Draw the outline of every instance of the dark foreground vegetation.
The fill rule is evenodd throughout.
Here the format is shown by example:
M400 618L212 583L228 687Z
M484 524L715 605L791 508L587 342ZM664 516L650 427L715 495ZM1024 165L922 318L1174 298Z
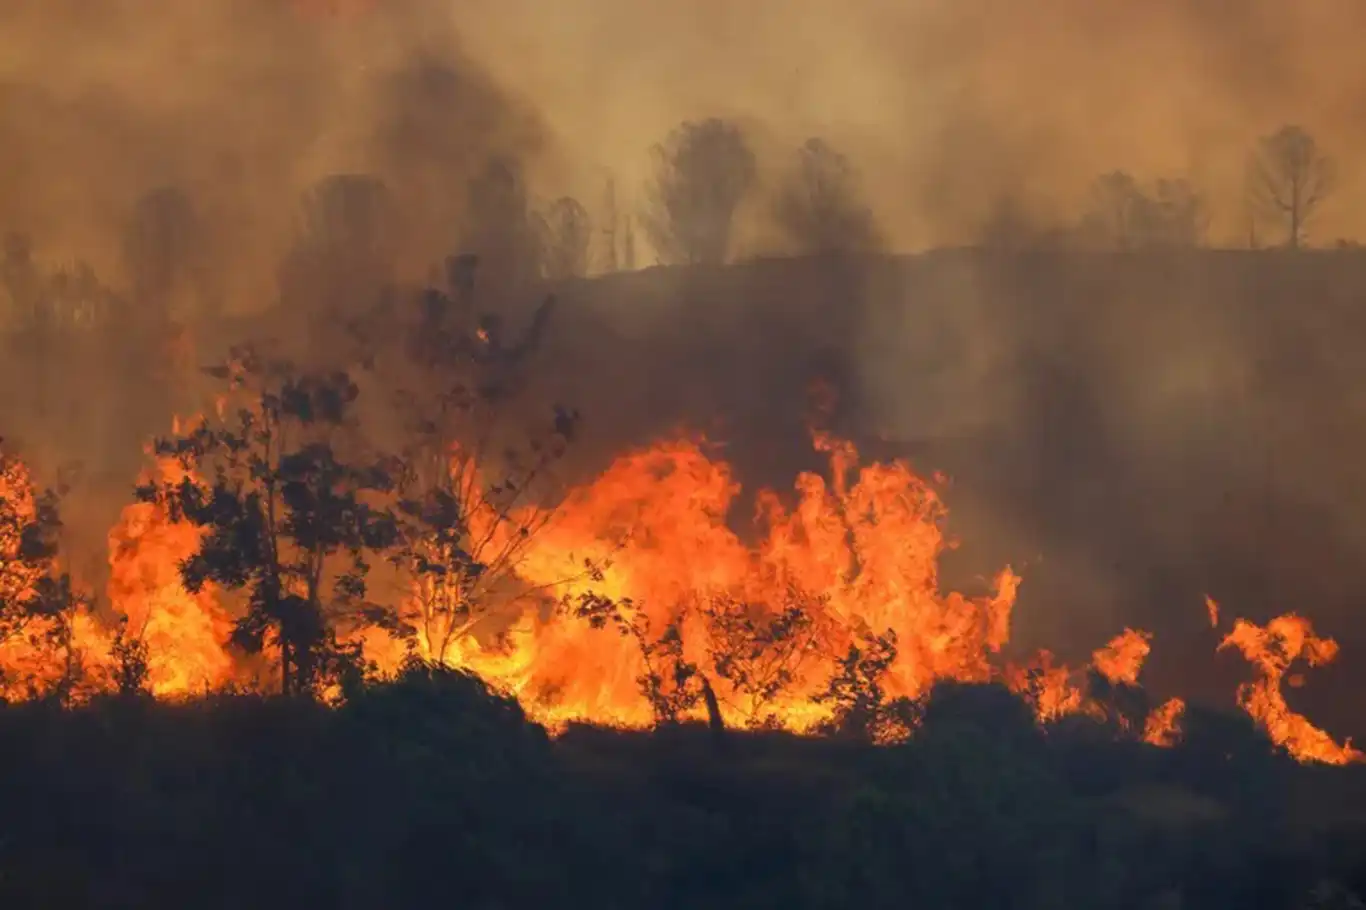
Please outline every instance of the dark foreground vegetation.
M1362 771L1302 766L1276 753L1243 716L1189 712L1183 744L1168 750L1127 742L1098 722L1078 718L1041 730L1022 701L996 687L941 686L923 707L920 730L906 745L876 748L848 738L729 732L721 742L706 727L664 727L650 734L578 727L553 740L511 701L463 674L414 667L394 682L354 691L338 711L296 698L221 697L174 706L125 695L69 710L34 701L0 710L0 907L17 908L578 907L606 908L783 907L1350 907L1366 889L1366 819L1352 810L1366 795Z

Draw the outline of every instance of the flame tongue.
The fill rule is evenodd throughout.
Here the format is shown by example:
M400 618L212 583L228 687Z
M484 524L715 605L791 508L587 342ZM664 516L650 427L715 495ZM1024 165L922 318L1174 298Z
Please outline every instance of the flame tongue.
M164 504L139 502L126 506L108 538L110 572L107 593L115 612L126 619L131 632L147 644L149 683L155 695L176 696L217 689L233 677L233 661L225 647L232 626L211 588L190 595L180 578L180 565L197 551L202 534L196 526L173 522ZM183 470L173 461L165 458L156 467L165 481L183 480Z
M1238 693L1239 704L1266 729L1271 738L1297 758L1333 764L1343 764L1362 760L1363 754L1348 743L1340 744L1302 715L1293 712L1286 703L1281 685L1293 663L1302 659L1312 667L1330 663L1338 654L1338 645L1333 639L1317 637L1309 620L1292 613L1274 618L1263 627L1239 618L1220 645L1220 649L1235 648L1258 669L1258 679L1241 686ZM1216 615L1217 607L1211 606L1211 614Z

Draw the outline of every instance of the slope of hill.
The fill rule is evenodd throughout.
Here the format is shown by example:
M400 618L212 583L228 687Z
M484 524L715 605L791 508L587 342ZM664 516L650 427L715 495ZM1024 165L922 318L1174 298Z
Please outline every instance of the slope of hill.
M1290 610L1303 611L1344 644L1344 659L1290 696L1345 733L1361 723L1353 655L1366 652L1366 635L1355 620L1366 486L1366 365L1366 256L1352 252L1298 254L1208 251L1117 255L1042 253L999 255L966 251L853 261L766 260L720 269L652 269L563 286L542 366L545 394L581 407L588 419L582 469L599 468L610 454L687 423L726 442L726 454L747 484L787 487L795 470L817 467L805 438L807 382L818 374L835 380L843 395L834 425L874 455L905 454L921 469L949 474L950 526L965 544L949 571L971 578L1012 562L1025 574L1018 625L1021 643L1087 650L1120 625L1141 625L1156 632L1151 680L1227 702L1246 667L1212 654L1221 634L1208 629L1201 604L1206 591L1255 620Z

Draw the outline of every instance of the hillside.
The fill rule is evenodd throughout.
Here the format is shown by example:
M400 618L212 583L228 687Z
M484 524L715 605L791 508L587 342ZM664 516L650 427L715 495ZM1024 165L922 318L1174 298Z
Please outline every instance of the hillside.
M844 394L835 424L873 455L907 454L921 470L947 472L951 529L964 541L948 571L964 579L989 574L1008 561L1025 575L1017 624L1019 643L1084 652L1127 623L1155 631L1151 684L1226 700L1247 670L1237 659L1213 655L1219 637L1205 625L1203 594L1213 594L1238 614L1261 620L1290 609L1303 612L1344 645L1342 662L1310 676L1306 690L1290 694L1335 731L1364 734L1360 696L1366 641L1355 607L1365 592L1355 570L1366 524L1366 365L1366 256L1351 251L1285 255L1243 252L991 255L967 251L858 261L768 260L716 270L651 269L562 287L544 362L547 394L579 406L588 418L585 471L627 445L641 444L681 422L710 431L747 483L788 487L794 470L820 467L805 439L806 385L815 373L835 377Z
M922 473L946 472L950 530L963 541L944 566L946 585L972 591L1007 563L1023 575L1012 648L1050 647L1067 660L1085 657L1127 625L1155 633L1145 681L1159 693L1201 698L1226 707L1250 670L1237 656L1213 653L1227 627L1208 628L1202 598L1212 593L1232 615L1258 620L1297 610L1342 644L1343 657L1288 693L1291 704L1336 734L1362 737L1365 631L1355 622L1366 459L1358 352L1366 341L1366 256L1347 251L1295 254L1208 251L1121 255L952 251L909 257L850 260L765 260L718 269L650 269L561 285L534 376L538 397L578 406L586 420L573 452L572 479L589 479L618 454L686 426L708 432L749 492L762 485L790 491L794 473L825 466L807 439L808 385L818 375L840 389L833 429L855 440L867 458L907 456ZM194 398L156 371L138 343L81 336L44 352L44 395L12 396L0 416L48 476L70 464L66 533L80 573L100 585L108 530L128 500L145 438L168 429L169 414ZM310 325L337 330L344 314L275 309L191 329L199 362L211 361L235 340L275 337L301 341ZM34 388L22 345L6 363L10 388ZM533 288L503 307L514 323L542 296ZM735 524L742 526L751 501L741 498Z

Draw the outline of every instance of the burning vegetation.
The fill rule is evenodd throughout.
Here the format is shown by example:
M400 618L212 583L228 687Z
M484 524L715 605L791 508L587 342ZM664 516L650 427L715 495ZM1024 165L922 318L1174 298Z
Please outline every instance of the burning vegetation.
M1006 656L1019 576L1005 567L979 595L942 590L938 564L948 547L941 494L902 461L863 463L854 445L824 430L835 390L814 388L810 438L828 468L798 476L790 493L758 491L748 523L732 520L742 489L712 442L687 432L619 456L596 479L566 488L555 469L574 441L578 414L558 405L531 431L505 417L524 390L523 374L550 316L547 303L519 336L475 305L472 259L452 260L449 285L363 315L355 370L312 370L246 345L209 373L220 385L210 415L176 423L171 435L155 440L138 495L110 532L107 597L99 604L59 569L57 494L39 492L15 455L5 461L4 675L10 696L88 698L99 690L134 685L167 700L195 697L234 687L336 700L362 682L392 677L413 661L467 671L516 696L529 716L557 731L574 722L641 728L708 718L718 727L857 732L882 742L914 735L918 706L942 683L1006 685L1047 725L1079 712L1113 724L1116 734L1168 746L1181 740L1182 699L1147 706L1138 682L1152 645L1149 633L1124 628L1084 666L1065 666L1047 652ZM1316 637L1307 620L1286 614L1262 628L1240 618L1219 647L1240 649L1258 675L1238 691L1238 702L1279 747L1301 760L1346 764L1362 757L1287 707L1281 689L1295 660L1318 666L1336 656L1336 643ZM358 404L365 389L388 398L402 444L386 451L364 424Z
M1136 865L1131 840L1096 848L1097 818L1118 838L1151 837L1190 825L1232 845L1249 865L1234 897L1272 886L1346 896L1342 863L1310 872L1255 867L1258 838L1279 837L1277 787L1316 766L1356 764L1362 756L1289 708L1281 688L1338 651L1295 614L1259 626L1239 618L1218 648L1240 650L1255 673L1236 693L1246 718L1147 696L1140 679L1154 636L1125 627L1078 666L1010 646L1019 575L1006 566L977 592L946 591L939 568L949 548L941 478L925 480L905 460L870 460L828 429L836 388L814 384L807 433L825 469L798 474L791 490L745 493L716 441L684 431L619 455L587 482L565 482L560 470L580 435L576 411L529 403L525 374L553 320L549 302L518 332L476 306L470 258L451 261L447 287L387 300L356 318L349 366L314 368L249 344L207 371L206 409L150 443L135 494L110 530L103 597L74 577L62 551L61 490L45 491L12 449L0 460L0 665L5 685L0 731L13 744L2 789L26 839L0 845L1 894L50 906L89 906L126 887L135 906L173 906L184 897L154 871L169 860L185 870L244 816L254 868L295 883L269 907L304 901L416 907L429 898L422 876L458 842L479 906L534 906L565 890L590 904L650 905L659 889L730 907L731 886L674 882L651 867L692 849L723 865L756 844L812 877L734 870L792 906L829 906L802 882L827 890L849 869L881 878L838 886L839 905L889 893L945 908L994 901L1033 907L1105 890L1111 874L1079 859L1098 849ZM32 820L104 813L127 831L127 799L148 819L119 863ZM1180 859L1143 859L1155 882L1129 885L1148 897L1238 880ZM89 762L118 769L119 783L76 799L64 782ZM719 792L734 837L713 845L693 814ZM925 872L947 850L983 871L967 876ZM603 849L642 860L638 871L594 872ZM235 902L256 898L207 871L193 880ZM526 840L541 824L561 833L554 847ZM365 397L381 397L387 430L378 432ZM295 824L324 859L284 839ZM635 804L624 816L603 814L625 792ZM874 843L850 844L851 831L879 831ZM515 793L530 807L510 814L501 805Z
M1241 652L1252 672L1234 695L1242 715L1147 693L1143 665L1161 642L1143 629L1122 628L1078 663L1011 643L1017 593L1028 577L1004 566L975 590L951 590L940 571L950 549L943 478L924 478L904 459L870 459L831 429L840 389L826 381L810 387L806 434L821 468L798 473L790 489L746 491L716 436L683 430L618 453L590 478L566 477L584 425L572 407L542 400L528 379L556 322L551 298L520 325L479 305L476 258L450 259L443 287L389 294L347 315L328 362L243 343L192 382L183 326L168 332L167 362L204 407L148 443L137 485L107 535L107 568L98 587L69 554L61 514L71 491L45 488L11 445L0 462L0 734L11 738L2 793L29 836L0 847L0 870L22 869L0 893L50 906L86 906L112 887L176 904L176 886L156 884L168 840L180 869L241 821L259 832L301 831L328 856L283 899L409 906L424 901L423 874L458 842L486 906L532 906L561 891L648 906L661 888L724 904L734 893L665 881L655 866L689 849L719 863L760 843L828 889L850 868L880 879L841 887L840 906L869 894L913 894L944 907L1005 901L1043 907L1070 893L1090 900L1111 878L1080 859L1096 850L1135 865L1134 838L1175 838L1171 827L1196 826L1248 864L1234 896L1268 886L1342 894L1345 864L1255 867L1299 792L1311 793L1326 766L1356 766L1363 755L1289 707L1285 690L1339 650L1299 615L1233 622L1217 650ZM1154 881L1130 886L1147 896L1238 880L1182 852L1141 861ZM126 866L65 839L93 805L117 831L148 824ZM253 848L256 866L288 879L317 858L273 832ZM721 792L727 806L705 810L739 840L712 846L693 815ZM794 906L815 906L796 878L772 876L762 886ZM117 783L77 798L68 782L99 768L117 768ZM604 846L642 861L639 873L593 873ZM927 874L948 850L986 873ZM527 844L528 831L542 824L573 839L569 847ZM240 902L254 898L207 871L194 880ZM511 817L490 802L516 791L535 806ZM626 792L637 805L618 817L601 808ZM140 823L125 806L161 799ZM53 862L78 864L81 879L53 872ZM1229 628L1208 598L1209 627ZM867 845L847 840L856 831L878 832ZM1101 828L1124 840L1097 848ZM341 804L366 821L342 822Z

